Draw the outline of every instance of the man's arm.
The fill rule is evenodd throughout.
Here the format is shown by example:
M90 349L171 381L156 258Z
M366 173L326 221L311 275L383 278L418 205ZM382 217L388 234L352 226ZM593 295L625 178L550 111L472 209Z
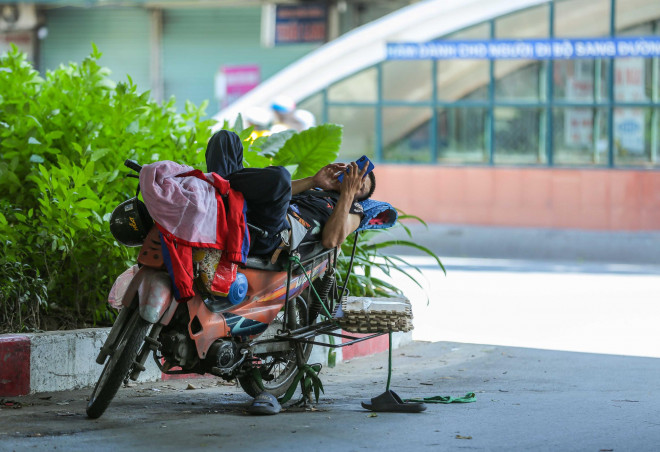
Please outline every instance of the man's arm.
M304 191L317 187L326 190L332 190L339 191L339 184L337 177L340 173L346 169L347 165L342 163L334 163L325 166L313 176L301 179L291 181L292 195L295 195Z
M345 175L341 186L340 197L332 213L323 228L322 233L322 245L326 248L333 248L341 245L348 235L358 228L361 221L360 215L350 213L350 209L354 201L357 194L361 188L364 175L367 169L366 164L361 172L355 162L350 162L350 172Z
M308 177L302 179L294 180L293 179L291 183L292 195L295 195L304 191L309 190L315 187L313 180L313 177Z

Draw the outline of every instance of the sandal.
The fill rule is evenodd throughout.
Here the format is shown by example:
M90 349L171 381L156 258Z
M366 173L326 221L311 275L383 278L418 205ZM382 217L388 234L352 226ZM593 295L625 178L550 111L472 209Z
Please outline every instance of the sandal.
M361 402L362 407L368 410L380 412L405 412L410 413L423 411L427 408L425 404L416 402L412 403L408 402L403 402L401 398L392 390L388 390L379 396L371 399L371 403L367 402Z
M281 411L281 406L278 401L276 397L266 391L264 391L254 398L253 402L248 409L248 413L255 415L272 415L277 414Z

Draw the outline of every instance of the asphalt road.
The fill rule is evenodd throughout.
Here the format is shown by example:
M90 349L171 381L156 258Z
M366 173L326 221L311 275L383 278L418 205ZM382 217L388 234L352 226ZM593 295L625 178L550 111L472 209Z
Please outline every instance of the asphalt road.
M375 415L362 409L359 402L384 392L387 378L387 354L352 360L320 373L326 389L318 404L305 408L288 407L278 416L254 417L245 412L251 399L234 386L219 385L215 379L142 384L123 389L102 418L88 421L83 413L89 389L16 398L21 408L0 408L0 450L253 450L315 450L338 451L387 450L582 451L660 451L660 372L657 297L660 275L653 267L559 264L519 261L445 260L449 273L444 277L422 259L414 262L424 270L429 301L402 278L397 281L414 303L416 342L394 352L391 388L403 397L461 396L474 391L477 402L466 404L429 404L426 412L417 414L381 413Z

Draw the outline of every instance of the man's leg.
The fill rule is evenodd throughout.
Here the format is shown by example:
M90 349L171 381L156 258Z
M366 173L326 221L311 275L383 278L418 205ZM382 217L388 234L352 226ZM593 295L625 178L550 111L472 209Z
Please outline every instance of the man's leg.
M237 171L243 169L243 147L240 139L236 133L224 130L220 130L211 137L207 145L206 154L205 153L207 168L207 172L214 172L224 178Z
M247 203L247 214L248 222L267 231L269 236L264 239L255 235L251 236L251 252L255 254L267 254L274 250L280 243L277 233L289 227L286 217L287 210L291 199L291 174L282 166L272 166L265 168L245 168L230 174L227 178L232 188L243 193Z

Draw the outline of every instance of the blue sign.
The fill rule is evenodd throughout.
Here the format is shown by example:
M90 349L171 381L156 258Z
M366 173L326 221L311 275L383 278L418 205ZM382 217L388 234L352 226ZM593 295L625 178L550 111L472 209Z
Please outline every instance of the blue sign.
M583 59L625 57L642 57L647 58L660 56L660 36L601 38L583 39L554 39L446 41L442 40L422 43L387 43L387 60L418 60L467 59Z

